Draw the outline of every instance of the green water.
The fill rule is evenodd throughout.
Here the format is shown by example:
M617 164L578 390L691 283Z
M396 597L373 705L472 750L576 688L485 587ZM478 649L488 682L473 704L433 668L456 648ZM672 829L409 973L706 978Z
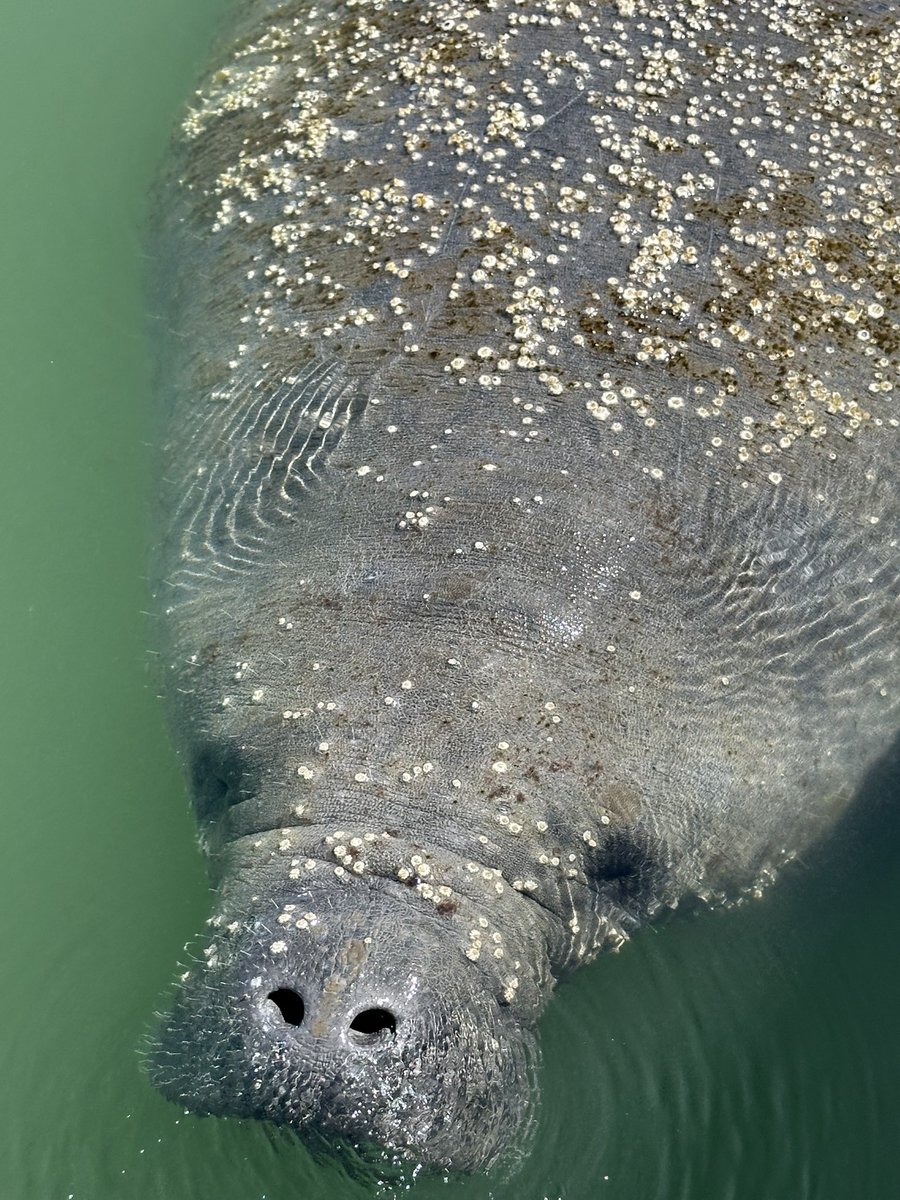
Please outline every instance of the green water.
M174 114L188 91L226 0L78 0L68 3L6 4L0 48L2 275L0 606L3 784L0 877L3 936L0 981L0 1195L8 1200L284 1200L367 1195L336 1163L316 1164L301 1147L272 1142L259 1126L191 1118L154 1095L142 1074L136 1048L184 944L205 917L207 894L178 770L167 744L147 665L144 568L150 474L151 398L141 281L144 200ZM544 1023L544 1100L535 1148L526 1168L513 1181L424 1182L417 1195L630 1200L879 1200L900 1195L900 965L900 821L891 814L891 784L881 782L884 810L792 874L768 900L741 911L677 920L584 971L556 997Z

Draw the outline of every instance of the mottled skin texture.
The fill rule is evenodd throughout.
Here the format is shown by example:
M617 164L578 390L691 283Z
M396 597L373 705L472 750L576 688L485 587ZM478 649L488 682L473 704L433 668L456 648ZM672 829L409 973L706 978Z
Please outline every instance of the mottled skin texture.
M898 22L891 5L871 2L564 0L361 0L312 4L248 4L183 124L160 210L166 424L159 596L172 716L220 894L204 958L186 976L161 1031L153 1072L163 1090L199 1111L248 1114L465 1169L485 1168L521 1141L530 1113L533 1024L556 979L688 895L714 903L755 893L842 811L900 726L898 591Z

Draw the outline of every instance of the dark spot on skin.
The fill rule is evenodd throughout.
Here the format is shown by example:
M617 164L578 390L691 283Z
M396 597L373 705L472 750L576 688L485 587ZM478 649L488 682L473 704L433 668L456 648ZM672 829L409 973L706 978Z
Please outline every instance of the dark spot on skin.
M438 903L436 907L439 914L444 915L451 915L459 911L459 902L454 899L447 899L445 898Z
M662 867L667 860L665 848L643 829L633 826L620 829L611 828L594 856L590 872L598 892L606 897L616 906L637 915L646 900L658 890Z
M199 821L207 822L221 815L228 809L256 795L256 781L245 756L235 747L211 745L199 747L192 760L190 769L191 787L195 810Z

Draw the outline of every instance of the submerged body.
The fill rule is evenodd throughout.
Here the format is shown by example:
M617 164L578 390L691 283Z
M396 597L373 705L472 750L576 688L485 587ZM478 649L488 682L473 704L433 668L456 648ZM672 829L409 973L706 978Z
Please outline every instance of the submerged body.
M159 243L169 333L163 357L167 416L159 593L173 721L221 894L203 964L185 975L153 1060L163 1090L199 1111L254 1115L468 1169L490 1166L529 1123L534 1022L555 981L687 895L713 903L758 891L841 812L900 727L898 455L898 20L883 3L505 0L254 4L200 91L177 144Z

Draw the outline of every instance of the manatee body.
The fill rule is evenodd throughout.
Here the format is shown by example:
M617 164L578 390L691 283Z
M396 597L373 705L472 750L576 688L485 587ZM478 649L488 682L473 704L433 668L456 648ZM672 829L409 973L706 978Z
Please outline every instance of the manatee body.
M159 290L165 307L162 376L165 417L158 594L172 720L218 890L208 941L161 1024L151 1070L164 1092L199 1112L248 1115L432 1164L484 1169L521 1142L532 1110L535 1021L556 980L688 896L716 904L756 893L839 816L900 727L898 556L898 180L900 33L894 6L867 0L577 0L289 0L248 4L183 120L160 207Z

